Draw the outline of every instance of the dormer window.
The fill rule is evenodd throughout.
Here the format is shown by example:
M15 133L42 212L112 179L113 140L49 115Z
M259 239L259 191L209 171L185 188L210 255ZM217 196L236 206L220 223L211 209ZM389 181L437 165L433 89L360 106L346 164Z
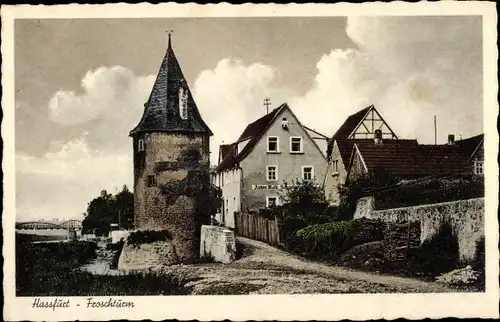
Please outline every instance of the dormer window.
M282 120L282 128L285 130L289 129L288 128L288 121L286 117L283 117Z
M139 139L138 142L138 152L146 151L145 150L145 144L143 139Z
M187 101L188 97L188 91L181 87L179 90L179 112L181 119L186 120L188 117Z

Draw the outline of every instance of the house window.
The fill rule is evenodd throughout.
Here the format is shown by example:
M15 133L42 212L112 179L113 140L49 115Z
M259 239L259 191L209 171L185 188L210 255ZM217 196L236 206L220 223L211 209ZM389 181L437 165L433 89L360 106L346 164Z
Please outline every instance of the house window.
M226 199L226 213L228 213L229 207L229 201L230 200Z
M278 179L277 166L271 165L273 166L267 166L266 177L268 182L269 181L277 181Z
M143 139L139 139L138 142L138 152L146 151L145 150L145 144Z
M338 160L332 160L332 175L338 174Z
M267 152L279 152L279 139L280 138L271 136L267 138Z
M474 164L474 174L479 175L483 175L483 161L475 161Z
M183 88L180 88L179 91L179 111L181 119L186 120L188 117L187 103L188 97L188 91Z
M300 137L291 137L290 140L290 152L293 153L302 153L302 138Z
M157 186L156 177L156 175L148 175L147 178L147 185L148 187L152 187Z
M266 197L266 207L268 208L273 207L278 205L278 198L274 196L270 197Z
M305 181L312 181L314 177L314 173L313 166L303 166L302 169L302 179Z

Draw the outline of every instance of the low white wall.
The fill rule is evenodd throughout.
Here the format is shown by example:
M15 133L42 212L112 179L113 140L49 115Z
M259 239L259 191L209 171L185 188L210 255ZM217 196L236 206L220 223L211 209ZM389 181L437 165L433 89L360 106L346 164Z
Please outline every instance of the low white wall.
M202 225L201 229L200 252L200 257L208 256L212 255L216 262L229 263L235 260L236 256L236 245L234 233L233 231L217 226Z
M126 240L128 236L132 231L126 230L115 230L117 231L112 231L110 232L111 238L111 243L114 244L119 243L121 240L126 241Z
M420 241L422 242L434 236L444 222L450 223L454 233L457 237L459 245L460 259L466 261L474 260L476 249L476 244L482 236L484 238L484 198L477 198L448 202L432 204L382 210L374 210L374 197L364 197L359 200L355 210L354 219L364 217L366 218L379 219L388 222L415 221L420 221L421 225L421 232Z

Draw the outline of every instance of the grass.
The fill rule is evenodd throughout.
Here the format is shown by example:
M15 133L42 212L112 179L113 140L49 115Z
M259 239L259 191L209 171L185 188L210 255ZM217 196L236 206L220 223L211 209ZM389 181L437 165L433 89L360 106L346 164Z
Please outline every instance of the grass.
M179 295L188 294L189 290L184 286L185 282L172 275L149 272L145 273L139 273L117 276L108 276L96 275L78 270L81 266L87 263L96 256L97 244L90 242L56 243L46 244L37 244L16 240L16 290L17 296L80 296L129 295Z

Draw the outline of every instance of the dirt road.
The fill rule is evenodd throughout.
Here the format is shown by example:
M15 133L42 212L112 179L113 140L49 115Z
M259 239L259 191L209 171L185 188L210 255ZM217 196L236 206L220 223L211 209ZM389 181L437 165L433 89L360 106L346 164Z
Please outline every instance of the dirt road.
M168 267L166 270L189 282L185 285L192 288L192 294L286 294L313 293L381 293L448 292L452 290L437 284L425 282L413 279L373 274L309 261L295 256L261 242L239 237L238 241L245 246L244 257L230 264L204 264Z

